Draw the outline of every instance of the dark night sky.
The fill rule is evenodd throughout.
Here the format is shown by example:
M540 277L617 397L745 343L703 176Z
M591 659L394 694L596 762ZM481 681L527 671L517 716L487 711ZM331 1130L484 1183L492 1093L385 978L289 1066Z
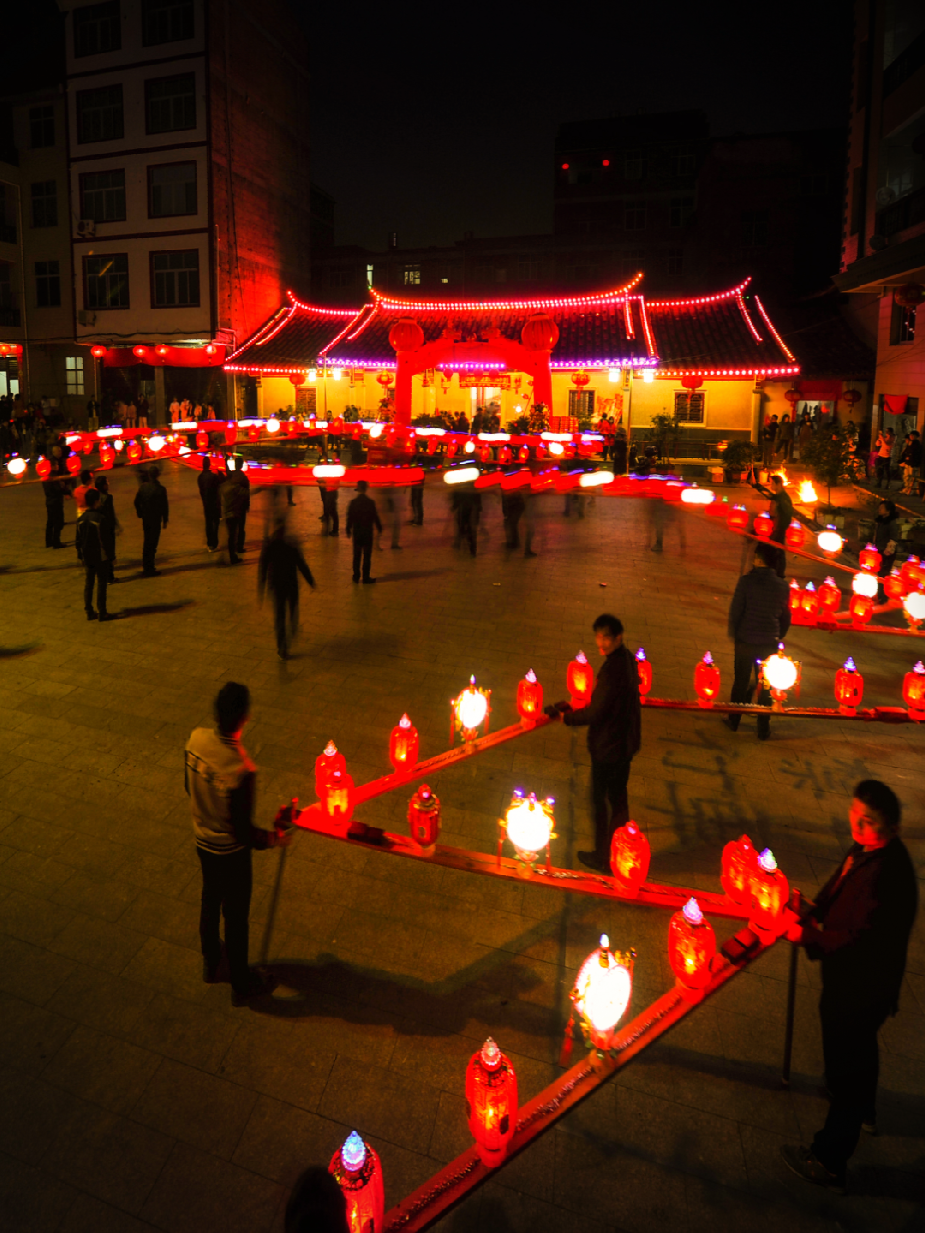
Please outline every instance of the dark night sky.
M539 232L551 230L554 137L559 122L643 111L654 112L696 107L707 111L713 135L846 125L853 19L851 0L766 0L751 7L726 2L561 4L553 18L537 4L367 5L289 0L303 15L312 46L312 178L338 202L337 242L384 248L388 231L397 230L401 246L450 243L468 230L482 236Z

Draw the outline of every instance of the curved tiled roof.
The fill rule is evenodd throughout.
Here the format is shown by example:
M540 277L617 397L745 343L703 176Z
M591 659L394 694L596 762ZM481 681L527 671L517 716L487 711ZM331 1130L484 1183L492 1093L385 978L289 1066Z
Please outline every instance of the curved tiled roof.
M226 367L233 371L298 372L321 362L340 367L394 368L396 356L387 336L397 320L414 317L429 343L450 332L459 341L487 339L494 330L507 339L519 340L524 323L537 312L547 313L557 324L560 337L551 355L552 368L656 367L660 373L700 372L705 375L796 374L799 364L779 335L759 298L748 291L748 282L721 294L693 299L648 302L635 288L638 278L625 287L599 295L504 301L438 301L393 299L373 292L371 301L358 309L328 309L302 303L290 294L290 303L227 359Z

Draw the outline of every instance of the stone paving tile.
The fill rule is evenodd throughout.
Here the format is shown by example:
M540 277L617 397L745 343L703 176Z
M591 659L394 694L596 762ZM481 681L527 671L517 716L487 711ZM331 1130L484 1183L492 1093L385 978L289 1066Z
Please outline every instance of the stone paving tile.
M177 1144L159 1175L140 1214L142 1218L169 1233L264 1233L270 1226L284 1193L280 1186L254 1173L184 1144Z
M79 1025L43 1072L45 1080L115 1113L127 1113L133 1106L163 1061L158 1055L84 1025Z
M3 1214L4 1226L12 1230L27 1230L31 1233L52 1233L60 1228L62 1220L79 1195L75 1189L40 1171L0 1153L0 1210Z
M225 1159L231 1159L257 1098L257 1093L226 1080L165 1058L130 1111L132 1119L164 1134Z
M155 1227L89 1195L80 1194L69 1211L59 1229L59 1233L147 1233Z

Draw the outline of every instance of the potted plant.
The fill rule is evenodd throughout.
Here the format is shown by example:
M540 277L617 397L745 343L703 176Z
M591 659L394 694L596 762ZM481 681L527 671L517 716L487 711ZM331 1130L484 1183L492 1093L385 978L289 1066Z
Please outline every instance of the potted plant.
M753 462L756 455L756 447L748 440L736 439L729 442L721 455L725 482L730 483L742 483L742 476L749 468Z

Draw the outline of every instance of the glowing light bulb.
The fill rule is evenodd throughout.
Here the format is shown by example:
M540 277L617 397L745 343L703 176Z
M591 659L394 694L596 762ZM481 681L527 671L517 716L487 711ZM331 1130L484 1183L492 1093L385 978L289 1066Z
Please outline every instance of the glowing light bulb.
M817 544L826 556L834 556L839 554L842 550L844 542L842 538L836 531L834 525L828 525L824 531L820 532L817 538Z
M443 477L445 482L451 485L472 482L478 478L480 474L479 468L474 467L465 467L450 471L445 472Z
M488 701L485 695L476 688L475 676L471 676L470 681L470 686L459 695L456 707L457 717L462 727L470 732L478 729L486 717L488 710Z
M159 453L164 447L166 443L164 437L159 434L154 434L148 441L148 446L152 453Z
M280 429L280 421L275 417L270 417L266 423L266 428L269 434L273 434L278 433Z
M778 652L768 658L764 664L764 677L771 689L781 692L786 692L795 684L798 673L796 665L790 657L783 654L783 644L780 644Z
M903 608L908 620L916 625L925 619L925 594L920 590L915 590L909 592L903 599Z
M366 1148L363 1140L356 1131L352 1131L345 1141L341 1151L341 1157L346 1168L351 1172L356 1172L362 1168L366 1158Z
M18 477L25 473L28 465L24 459L17 457L13 457L7 464L7 469L9 473L15 477Z
M877 595L878 589L878 579L876 575L866 572L858 572L854 577L852 583L852 589L855 594L861 595L869 598L873 598Z
M778 867L776 860L772 851L768 847L761 852L758 858L758 863L765 872L772 873L776 871Z
M715 499L715 494L710 490L700 488L695 485L691 487L684 489L681 494L681 500L685 503L697 505L707 505L712 503Z
M698 925L702 923L703 919L703 914L695 898L692 897L683 905L682 912L686 920L693 925Z
M549 844L552 833L553 818L551 802L540 803L533 792L526 798L515 792L514 800L506 815L507 835L521 860L532 864L539 852Z

